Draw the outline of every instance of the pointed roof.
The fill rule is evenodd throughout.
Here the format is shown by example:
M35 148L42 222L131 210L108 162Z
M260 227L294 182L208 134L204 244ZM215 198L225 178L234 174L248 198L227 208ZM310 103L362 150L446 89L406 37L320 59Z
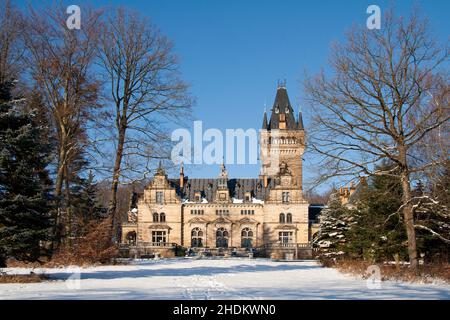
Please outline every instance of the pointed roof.
M302 112L299 112L298 117L297 124L297 128L300 130L304 130L303 120L302 116Z
M263 129L267 130L268 128L267 112L265 111L264 110L263 122L262 129Z
M165 175L165 171L162 165L162 163L163 162L159 161L159 164L155 175Z
M281 86L279 85L277 89L277 93L275 99L270 120L269 127L270 130L275 129L279 129L280 115L284 114L286 123L286 129L290 130L297 129L297 123L294 116L294 111L289 100L288 94L285 86Z

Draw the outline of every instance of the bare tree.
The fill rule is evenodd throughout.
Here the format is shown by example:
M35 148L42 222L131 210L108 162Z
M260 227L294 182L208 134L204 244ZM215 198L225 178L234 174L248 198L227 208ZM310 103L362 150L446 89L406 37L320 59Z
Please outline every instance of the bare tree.
M150 171L151 159L169 158L164 147L169 140L164 130L163 120L174 121L184 117L190 109L192 102L187 91L187 86L179 77L177 60L173 52L172 44L166 37L162 36L157 28L137 14L122 9L118 9L109 16L106 24L101 33L100 57L109 85L109 94L112 101L112 115L111 124L114 131L114 162L112 170L112 181L109 211L113 217L112 227L116 231L119 221L117 210L117 192L120 179L134 171Z
M448 79L442 71L443 63L448 57L448 46L440 47L429 33L427 23L414 14L406 20L394 18L393 13L388 13L383 20L384 24L380 30L371 30L356 27L347 35L347 42L343 45L335 45L331 61L334 77L327 77L323 72L314 79L307 80L305 85L314 113L313 122L311 126L309 147L319 158L322 165L321 178L325 179L338 176L353 175L382 175L393 176L398 172L402 183L403 195L401 210L408 238L408 249L411 268L417 271L418 265L413 200L411 185L413 175L437 164L439 159L417 161L412 151L426 136L449 121L448 107ZM391 171L377 171L374 166L384 159L390 160L397 165ZM446 87L446 99L438 98L438 94L442 92L442 86Z
M18 78L20 62L19 63L23 50L20 45L20 39L22 27L20 14L11 4L9 0L1 0L0 3L0 83Z
M65 9L61 6L57 6L51 9L47 7L41 11L36 11L30 8L26 30L24 37L27 50L26 61L36 86L40 91L45 105L49 110L57 144L55 193L58 209L56 214L57 226L61 228L62 217L61 202L62 197L69 203L69 165L84 149L87 141L85 131L87 122L92 116L91 111L98 107L98 95L100 83L94 76L92 68L97 48L99 27L101 12L85 9L83 13L83 25L81 30L69 30L66 25ZM63 193L64 184L67 190Z

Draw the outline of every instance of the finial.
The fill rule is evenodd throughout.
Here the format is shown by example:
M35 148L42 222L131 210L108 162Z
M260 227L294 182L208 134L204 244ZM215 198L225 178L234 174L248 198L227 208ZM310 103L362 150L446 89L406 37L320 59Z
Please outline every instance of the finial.
M277 89L278 88L286 88L286 79L282 80L278 79Z

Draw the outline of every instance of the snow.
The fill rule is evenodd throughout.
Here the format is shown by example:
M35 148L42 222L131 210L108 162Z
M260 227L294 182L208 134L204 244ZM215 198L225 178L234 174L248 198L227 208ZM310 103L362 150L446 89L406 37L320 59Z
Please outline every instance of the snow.
M252 203L260 204L264 204L264 200L261 200L256 198L252 198Z
M321 267L314 261L290 261L280 262L264 259L231 258L227 259L203 259L180 258L176 259L163 259L156 261L136 261L129 265L105 266L92 267L81 269L79 280L75 273L78 269L34 269L35 274L44 272L50 276L51 281L27 284L0 284L0 299L168 299L353 299L450 299L450 285L437 282L430 284L416 284L390 281L382 282L376 286L360 278L342 274L334 269ZM31 269L9 268L2 270L8 273L24 274L29 273Z
M243 199L232 198L232 203L235 203L240 204L244 202Z

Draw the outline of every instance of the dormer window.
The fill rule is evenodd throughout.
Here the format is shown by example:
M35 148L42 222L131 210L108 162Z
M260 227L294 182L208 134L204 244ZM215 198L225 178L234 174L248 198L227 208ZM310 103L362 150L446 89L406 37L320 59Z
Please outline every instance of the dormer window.
M286 114L290 114L288 113L290 112L288 107L286 107L285 112Z
M163 204L164 200L164 193L160 191L157 191L156 194L156 203L161 204Z
M251 193L249 192L245 192L245 194L244 198L246 202L250 202L251 200Z
M278 114L279 113L279 109L278 105L275 109L275 113Z
M201 200L201 193L199 192L195 192L194 198L195 200L195 202L200 202Z

